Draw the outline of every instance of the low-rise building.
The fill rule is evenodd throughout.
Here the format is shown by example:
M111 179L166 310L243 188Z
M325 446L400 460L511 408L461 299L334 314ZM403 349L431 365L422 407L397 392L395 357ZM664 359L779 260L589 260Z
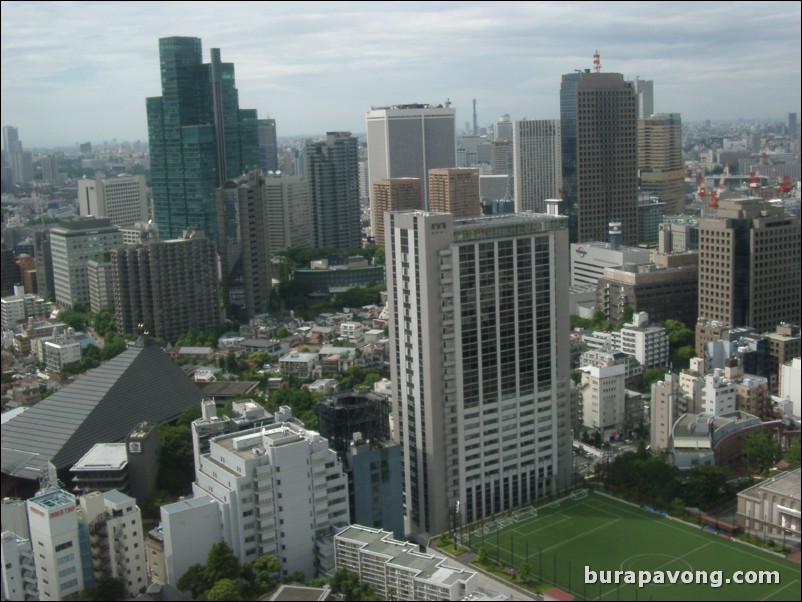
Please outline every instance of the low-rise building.
M290 352L279 359L280 373L287 375L293 375L303 379L311 378L318 366L318 354L306 352Z
M747 533L789 547L799 549L802 532L802 518L801 468L793 471L781 473L738 493L736 523Z
M460 600L473 593L478 588L478 573L454 565L446 558L418 551L417 545L393 539L390 532L358 525L351 525L339 531L334 537L336 568L345 568L359 575L360 581L372 585L380 599L408 600Z
M733 412L729 414L716 416L709 414L685 414L679 417L673 426L671 451L674 464L681 470L687 470L704 465L725 465L734 466L741 461L743 444L750 433L765 426L758 417L742 412Z

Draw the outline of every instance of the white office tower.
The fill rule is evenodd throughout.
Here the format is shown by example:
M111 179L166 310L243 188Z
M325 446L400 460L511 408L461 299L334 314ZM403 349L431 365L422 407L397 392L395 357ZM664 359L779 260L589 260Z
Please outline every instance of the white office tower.
M430 169L456 167L456 148L455 109L447 105L411 104L377 108L367 112L368 165L371 195L373 200L373 182L378 179L405 177L420 178L423 186L424 207L428 207L428 173Z
M300 570L309 580L315 576L321 561L317 539L331 534L330 527L350 524L347 479L336 453L330 450L326 439L293 423L279 423L269 426L217 437L210 441L209 452L201 456L193 489L196 498L207 496L217 501L223 538L242 562L252 562L262 555L271 554L280 560L284 577ZM329 555L333 564L333 550L328 550Z
M34 559L37 573L40 600L63 600L85 589L85 571L82 562L82 548L87 549L86 544L81 545L76 498L65 491L56 490L28 499L28 515L31 545L36 551ZM91 569L88 574L91 580Z
M514 194L516 212L531 211L546 213L546 200L560 198L562 183L561 138L560 120L524 120L514 121L513 136Z
M385 224L395 435L402 448L407 530L420 538L447 530L456 516L462 524L517 506L567 487L571 469L568 320L568 231L565 217L528 213L456 221L452 215L416 211L387 213Z

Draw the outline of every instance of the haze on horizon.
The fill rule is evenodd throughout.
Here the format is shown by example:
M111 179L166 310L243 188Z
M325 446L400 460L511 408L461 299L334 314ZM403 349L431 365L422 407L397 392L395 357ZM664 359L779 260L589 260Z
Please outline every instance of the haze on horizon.
M1 124L16 126L25 148L73 145L79 141L147 140L145 97L161 95L157 39L176 35L201 37L206 61L211 47L221 48L223 61L234 63L241 108L257 108L260 118L275 117L279 136L315 135L334 130L365 131L365 112L373 106L415 102L441 103L449 99L457 110L457 128L472 120L471 100L476 98L480 125L488 125L507 112L513 120L559 118L560 75L592 66L592 53L599 49L603 71L654 80L656 112L681 112L683 121L785 118L788 112L800 112L802 13L799 2L622 3L482 2L348 2L220 3L2 2Z

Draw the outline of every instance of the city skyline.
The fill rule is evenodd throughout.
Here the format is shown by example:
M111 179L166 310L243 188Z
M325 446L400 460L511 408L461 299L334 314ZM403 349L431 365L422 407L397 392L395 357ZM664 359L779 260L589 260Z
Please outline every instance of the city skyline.
M320 135L330 130L365 132L365 113L374 106L413 102L444 103L449 98L457 112L457 130L472 119L471 101L476 98L480 125L487 126L506 112L514 119L551 119L559 117L560 76L576 69L591 68L593 51L600 50L602 70L655 81L655 112L680 112L684 121L778 118L800 110L800 9L799 3L707 3L678 10L669 3L587 5L583 3L385 3L370 6L359 3L291 3L259 5L230 2L224 8L175 2L140 4L3 2L2 19L2 124L16 126L26 149L110 140L148 140L143 98L159 95L158 38L177 35L202 37L204 61L211 48L221 48L224 61L235 63L241 106L257 108L259 117L276 119L279 136Z

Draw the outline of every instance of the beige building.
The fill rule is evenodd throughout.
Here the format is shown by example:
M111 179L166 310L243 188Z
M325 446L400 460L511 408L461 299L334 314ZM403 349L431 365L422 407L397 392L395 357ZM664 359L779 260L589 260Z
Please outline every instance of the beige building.
M793 359L802 356L802 340L800 326L793 324L779 324L775 331L762 334L769 340L769 377L771 394L778 395L781 389L781 374L782 366L791 363Z
M429 183L429 204L431 212L452 213L456 219L481 216L479 182L479 168L445 168L443 169L430 169L428 173Z
M266 225L269 250L271 255L289 248L306 248L311 247L311 219L309 193L306 180L296 175L289 175L281 173L274 173L265 175L264 184L264 201L266 208Z
M646 116L638 122L638 167L640 175L640 192L658 196L663 203L667 214L678 214L684 211L685 170L682 155L682 136L680 115L675 113Z
M800 468L790 472L784 472L738 493L736 520L738 525L747 533L791 547L799 548L802 529L802 502Z
M397 211L411 209L423 210L423 196L421 179L412 177L400 177L396 178L377 179L373 181L373 191L371 204L372 232L376 245L383 247L385 243L384 222L384 212L389 211Z
M616 437L629 427L626 423L625 400L625 365L619 364L600 368L591 366L580 368L582 373L579 388L582 401L582 424L591 430L601 432L603 439L607 440L612 437Z
M756 198L720 199L717 217L700 220L699 251L699 319L719 321L725 326L749 326L760 332L771 331L782 322L799 324L801 316L799 299L802 294L800 260L802 253L799 218L785 216L782 206Z
M103 173L98 172L93 178L84 178L78 181L78 203L81 216L91 216L105 218L109 218L112 224L119 227L130 227L139 222L147 222L149 218L146 179L144 175L131 175L123 174L107 178Z
M513 135L514 194L516 212L529 211L540 213L546 213L546 199L558 199L562 185L561 140L560 120L529 120L525 119L514 122Z

